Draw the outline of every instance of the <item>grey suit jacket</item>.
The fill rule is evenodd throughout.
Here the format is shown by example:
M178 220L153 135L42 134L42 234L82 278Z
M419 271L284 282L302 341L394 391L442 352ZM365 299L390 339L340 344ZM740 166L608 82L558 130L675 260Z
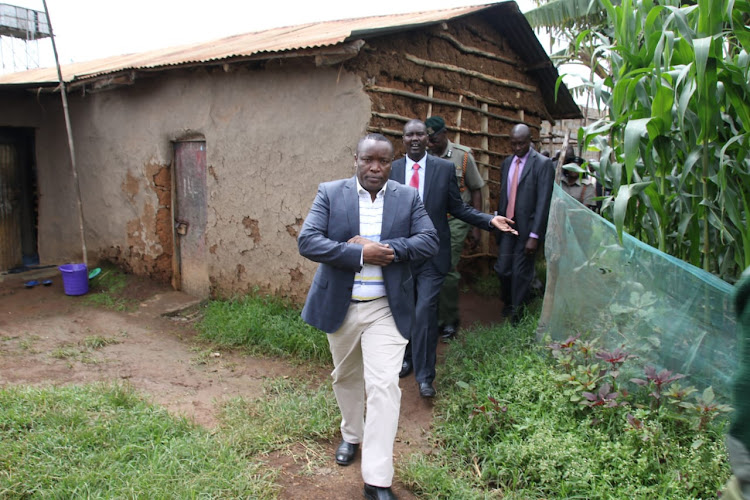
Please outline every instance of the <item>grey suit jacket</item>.
M551 160L543 156L531 148L529 155L518 183L514 219L516 223L514 227L518 232L519 239L525 241L532 232L538 235L540 240L544 238L546 231L551 197L554 181L554 166ZM505 215L508 201L507 187L509 182L508 173L514 156L512 155L503 161L501 175L501 186L498 209L498 214Z
M341 326L350 304L355 274L361 267L362 245L346 243L350 238L360 234L359 203L355 177L319 184L317 195L298 237L298 247L301 255L320 264L315 275L301 317L312 326L329 333L335 332ZM382 268L388 302L399 332L408 339L415 320L415 292L409 262L413 260L429 258L438 251L438 239L436 231L415 189L388 180L385 191L381 235L381 243L388 243L395 253L395 261Z
M491 230L490 222L493 217L478 211L462 201L455 173L455 165L451 162L428 154L426 162L424 188L424 206L437 231L440 242L439 252L432 261L440 273L447 274L451 268L450 232L447 216L448 212L455 217L468 223L486 230ZM406 160L402 157L392 163L391 179L398 182L404 182Z

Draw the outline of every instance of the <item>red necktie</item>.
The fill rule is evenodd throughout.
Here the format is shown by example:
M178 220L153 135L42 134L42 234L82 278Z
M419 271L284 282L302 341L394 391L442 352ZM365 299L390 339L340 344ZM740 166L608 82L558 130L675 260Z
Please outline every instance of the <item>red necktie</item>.
M517 157L515 168L511 182L510 187L510 192L508 197L508 201L506 211L506 218L513 219L515 212L515 207L518 184L518 180L521 163L521 159Z
M412 169L413 167L413 174L410 181L409 185L414 188L418 190L419 188L419 171L420 165L416 163L414 163Z

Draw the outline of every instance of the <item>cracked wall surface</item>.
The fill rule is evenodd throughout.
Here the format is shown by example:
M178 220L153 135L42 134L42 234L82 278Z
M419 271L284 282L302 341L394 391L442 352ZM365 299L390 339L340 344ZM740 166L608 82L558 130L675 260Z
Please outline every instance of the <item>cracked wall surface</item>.
M126 173L122 188L123 193L131 204L141 204L140 215L126 222L127 241L125 246L111 246L99 249L99 257L117 264L129 271L141 275L147 275L158 281L166 283L170 282L172 271L173 243L171 205L171 175L170 166L152 163L145 165L145 176L139 176L130 171ZM157 204L154 207L152 194L156 196ZM141 190L145 190L144 196L139 196Z

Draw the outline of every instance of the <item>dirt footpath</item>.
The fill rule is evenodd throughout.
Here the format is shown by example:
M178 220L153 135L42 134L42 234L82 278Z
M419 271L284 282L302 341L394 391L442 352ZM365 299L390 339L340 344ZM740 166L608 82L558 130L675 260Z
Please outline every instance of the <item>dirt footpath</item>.
M119 312L86 304L84 297L71 297L64 294L61 277L55 267L30 273L3 276L0 285L0 385L56 385L127 381L154 402L209 428L216 424L217 404L235 396L253 400L261 395L264 380L270 377L289 376L325 380L330 369L299 367L280 360L254 358L230 352L216 352L196 341L189 311L198 302L191 297L150 281L131 277L126 294L134 306L130 312ZM281 499L346 499L362 497L359 461L348 467L338 467L332 459L337 443L323 443L331 463L310 470L304 451L271 455L269 465L280 468ZM432 401L419 397L413 376L402 380L402 407L395 457L421 449L428 450L432 415ZM498 310L494 300L473 296L462 298L462 315L467 320L489 322L488 312ZM397 482L393 487L400 499L416 498ZM54 283L27 288L23 284L30 280L42 281L48 278ZM174 315L174 311L185 310L189 312Z

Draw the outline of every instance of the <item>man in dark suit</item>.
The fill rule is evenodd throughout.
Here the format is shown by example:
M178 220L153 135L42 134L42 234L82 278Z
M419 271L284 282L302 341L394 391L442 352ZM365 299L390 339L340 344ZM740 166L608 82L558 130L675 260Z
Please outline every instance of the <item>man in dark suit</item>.
M515 222L516 235L500 233L498 237L498 257L495 268L502 285L502 299L505 305L503 316L510 316L512 322L517 323L521 316L521 309L527 300L530 288L535 275L534 263L538 251L543 248L543 239L545 235L555 172L552 161L531 149L531 133L529 127L523 124L517 124L511 131L511 148L514 154L503 161L501 173L501 187L498 212Z
M489 231L493 227L505 231L513 231L504 217L485 214L464 203L461 198L455 173L455 167L452 162L426 154L428 136L425 124L418 120L411 120L404 125L403 140L406 150L406 156L393 162L391 179L408 184L418 189L426 210L438 233L440 244L436 257L412 264L416 285L416 324L412 331L400 375L405 378L413 369L422 397L434 397L436 393L433 384L435 376L436 353L438 340L437 315L438 298L445 275L451 270L451 239L447 213L472 225Z
M436 254L438 247L437 233L415 189L388 180L393 156L393 145L381 134L371 134L360 140L355 157L356 177L320 184L316 198L300 232L298 246L301 255L320 264L314 277L302 314L306 322L326 332L334 364L332 375L334 392L342 415L341 429L342 440L336 452L336 461L341 465L351 464L358 448L362 442L362 475L365 483L364 494L367 499L392 499L393 449L398 423L401 394L398 383L398 375L408 338L415 321L414 283L409 263L416 259L427 259Z

